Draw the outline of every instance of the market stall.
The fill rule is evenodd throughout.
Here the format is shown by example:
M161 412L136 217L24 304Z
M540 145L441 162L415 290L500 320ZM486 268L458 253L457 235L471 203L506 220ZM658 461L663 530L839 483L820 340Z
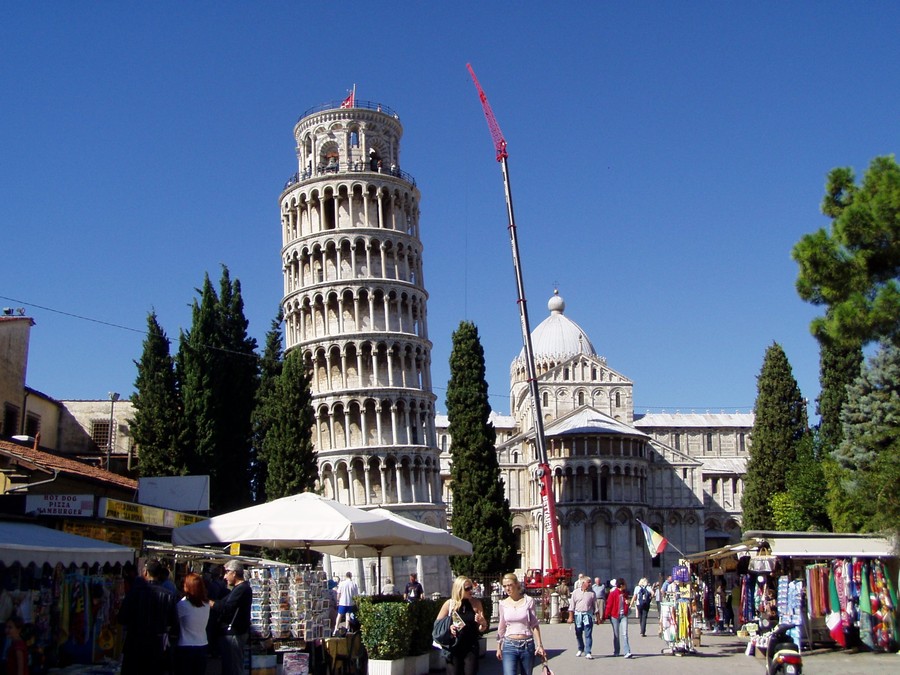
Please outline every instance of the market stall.
M27 626L32 673L42 673L50 666L73 664L93 664L118 657L119 629L115 617L125 590L121 567L134 561L134 549L46 528L31 522L0 522L0 621L4 621L15 612Z
M740 599L737 609L738 624L751 632L768 630L774 623L789 623L795 626L791 637L806 649L814 643L835 642L842 646L859 646L875 650L896 649L900 637L897 626L897 597L892 580L897 578L898 564L893 543L882 537L870 535L799 532L749 531L740 544L688 556L694 574L701 580L723 579Z

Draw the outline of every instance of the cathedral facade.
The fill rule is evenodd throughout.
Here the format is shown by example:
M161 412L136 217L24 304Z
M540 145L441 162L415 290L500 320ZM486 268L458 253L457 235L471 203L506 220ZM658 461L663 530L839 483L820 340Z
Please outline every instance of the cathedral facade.
M599 356L587 334L565 315L565 301L556 293L548 303L549 315L531 332L549 463L557 505L558 530L565 567L606 579L623 576L633 585L640 577L666 575L681 556L740 539L740 504L754 415L746 413L634 413L633 382ZM491 415L497 434L497 455L518 543L519 571L547 567L543 516L535 473L537 464L524 349L510 366L511 415ZM449 476L452 442L447 433L447 417L439 414L436 422L442 462L443 494L452 518L452 492ZM670 545L661 556L650 558L639 519L668 538Z

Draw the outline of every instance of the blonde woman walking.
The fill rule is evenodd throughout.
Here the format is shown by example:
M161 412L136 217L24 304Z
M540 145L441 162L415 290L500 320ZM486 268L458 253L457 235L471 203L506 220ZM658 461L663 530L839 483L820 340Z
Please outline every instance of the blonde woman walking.
M508 573L502 578L502 588L508 594L499 604L499 620L496 656L503 663L503 675L531 675L533 668L535 655L541 656L545 655L533 598L524 594L516 574Z

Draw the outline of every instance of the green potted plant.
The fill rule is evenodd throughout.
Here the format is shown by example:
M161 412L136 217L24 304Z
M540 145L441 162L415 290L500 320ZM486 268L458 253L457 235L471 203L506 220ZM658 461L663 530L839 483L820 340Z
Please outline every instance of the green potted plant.
M402 675L404 668L404 660L410 651L411 622L408 603L394 601L380 602L374 597L359 597L358 602L358 616L361 627L361 637L368 654L368 671L370 675Z

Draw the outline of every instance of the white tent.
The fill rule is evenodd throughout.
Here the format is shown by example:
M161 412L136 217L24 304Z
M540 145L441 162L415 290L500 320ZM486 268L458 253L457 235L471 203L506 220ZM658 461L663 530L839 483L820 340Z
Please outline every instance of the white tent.
M32 523L14 522L0 522L0 561L7 565L17 562L25 566L32 563L39 565L46 563L53 565L60 563L67 566L73 563L77 565L110 564L134 562L135 551L131 548L68 533L40 526Z
M194 545L235 542L272 548L307 548L321 551L323 546L361 544L368 545L421 544L425 536L418 530L378 515L306 492L228 513L175 529L172 535L173 543L181 545Z

